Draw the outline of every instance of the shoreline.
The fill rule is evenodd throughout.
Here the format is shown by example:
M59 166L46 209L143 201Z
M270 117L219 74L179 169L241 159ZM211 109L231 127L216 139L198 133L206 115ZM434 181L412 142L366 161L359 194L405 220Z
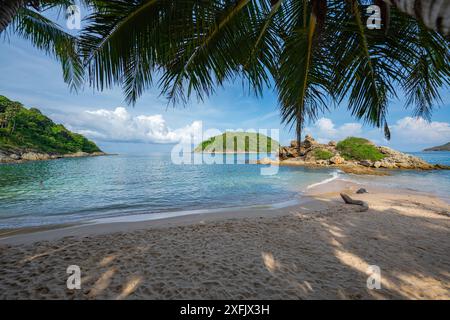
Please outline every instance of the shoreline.
M446 165L438 164L430 164L430 167L426 168L413 168L403 167L381 168L368 167L363 165L355 164L326 164L314 162L308 162L295 160L291 159L281 160L274 160L267 158L263 158L263 159L250 162L252 164L269 165L278 166L294 166L310 168L315 169L315 168L322 169L337 169L341 170L346 173L360 175L391 176L391 172L398 171L429 171L450 170L450 166Z
M143 213L139 213L127 215L120 215L102 218L81 220L72 222L66 222L51 224L22 226L11 228L0 228L0 240L2 239L4 234L15 234L37 232L43 230L64 228L68 226L87 225L111 222L132 222L163 219L194 214L202 214L218 212L225 212L241 210L258 209L271 209L282 208L286 206L299 204L305 200L299 197L304 197L304 193L311 187L331 181L337 178L337 172L334 171L330 173L332 175L333 179L328 178L308 186L303 190L298 190L296 196L279 202L256 204L245 206L235 206L223 207L212 209L207 208L170 211L163 212Z
M142 222L122 222L71 227L15 236L14 241L0 241L0 299L273 299L450 299L450 239L450 206L433 196L370 188L366 194L354 194L359 185L335 180L310 189L307 194L309 201L292 206L270 210L265 209L241 210L192 215ZM81 290L69 290L66 286L68 265L78 265L81 271ZM338 195L340 190L346 190L353 198L369 202L369 210L361 212L358 206L344 204ZM371 290L366 286L372 264L381 268L381 290Z
M60 239L69 236L83 237L91 235L133 231L150 228L168 227L179 225L231 219L236 219L249 217L278 215L280 211L302 204L307 204L315 200L309 197L305 197L302 199L294 199L272 204L267 204L244 207L235 207L212 209L187 210L162 213L155 213L131 215L80 221L75 223L68 223L40 226L25 227L0 230L0 247L2 244L13 245L28 244L41 241L51 241Z
M342 192L353 193L365 184L340 178L338 172L331 172L332 177L310 185L298 193L294 198L280 202L274 203L245 206L210 209L200 209L153 213L126 215L79 221L75 222L37 226L29 226L6 229L0 229L0 244L13 245L29 244L41 241L52 241L61 239L65 237L82 237L120 232L131 232L143 229L161 228L200 223L257 217L273 217L282 215L291 209L300 207L305 210L310 211L316 210L318 205L325 197L335 197L339 203L341 198L335 196ZM382 193L391 192L404 195L418 195L437 199L445 203L444 199L432 194L419 191L403 189L387 189L374 186L366 187L375 192Z
M0 165L15 164L20 164L38 161L59 160L59 159L82 158L96 157L107 156L113 156L118 154L114 154L102 152L98 152L90 153L80 152L65 154L52 154L40 153L30 152L31 156L29 158L25 158L15 159L11 158L5 161L5 158L1 158Z

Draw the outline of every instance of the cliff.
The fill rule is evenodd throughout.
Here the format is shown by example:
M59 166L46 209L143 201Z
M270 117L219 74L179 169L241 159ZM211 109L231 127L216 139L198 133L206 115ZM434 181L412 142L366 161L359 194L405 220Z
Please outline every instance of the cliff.
M70 131L60 124L55 124L52 120L41 113L38 109L34 108L26 109L20 102L12 101L3 96L0 96L0 162L18 162L34 160L43 160L66 157L76 157L105 155L96 144L79 134Z

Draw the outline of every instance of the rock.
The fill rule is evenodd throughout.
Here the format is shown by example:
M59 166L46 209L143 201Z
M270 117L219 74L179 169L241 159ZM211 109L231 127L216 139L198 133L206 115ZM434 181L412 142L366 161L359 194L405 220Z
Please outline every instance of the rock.
M369 167L365 167L360 165L348 164L350 165L344 164L339 167L343 172L348 173L362 175L371 175L384 176L391 175L387 172L383 171L374 169Z
M388 147L383 146L379 146L378 149L382 154L389 155L396 153L396 151Z
M346 204L358 205L362 207L362 210L360 211L367 211L369 208L368 204L366 202L359 200L355 200L351 198L351 197L346 194L342 193L340 193L340 194L342 198Z
M266 158L263 158L257 161L258 164L271 164L272 162L273 161L269 158L265 157Z
M366 167L370 167L374 164L369 160L362 160L364 161L359 161L359 164Z
M286 153L287 157L290 157L295 158L299 156L298 150L297 148L289 147L291 148L287 148Z
M450 170L450 166L446 165L436 164L435 163L434 168L437 169Z
M290 143L290 147L293 148L297 148L298 146L298 141L296 140L292 140Z
M306 136L304 142L302 144L305 149L308 149L312 147L312 146L317 144L317 142L311 137L313 136L307 135Z
M357 190L356 193L359 194L368 193L368 192L365 188L361 188Z
M89 153L79 151L79 152L68 154L63 155L64 158L71 158L84 157L89 156Z
M288 158L287 151L287 147L280 147L279 152L279 157L282 161L283 160Z
M27 152L21 155L23 160L31 161L42 160L46 160L50 159L50 155L46 154L37 153L33 152Z
M8 156L4 154L0 153L0 163L6 163L13 162L14 160Z
M398 162L397 164L396 162L396 167L402 169L410 169L412 168L410 164L407 162Z
M321 165L325 166L327 165L338 166L349 173L379 175L389 175L388 171L374 170L379 168L390 169L409 169L420 170L449 169L443 166L432 165L417 157L397 151L387 147L381 146L375 147L384 155L383 159L375 161L366 160L360 161L350 159L346 160L337 153L335 141L329 141L328 144L321 144L315 141L312 136L306 135L302 143L300 153L297 147L298 145L296 140L291 141L290 146L284 147L280 147L279 154L279 159L283 161L295 160L295 163L301 162L301 165L309 165L314 166ZM321 161L315 157L315 149L322 149L330 151L333 155L330 160Z
M396 167L395 163L392 162L388 159L382 159L384 160L380 161L380 168L392 169L396 168Z
M330 164L334 164L338 165L344 163L345 161L345 159L339 155L337 155L333 156L333 157L329 159Z
M96 152L90 153L82 152L78 152L70 154L51 154L43 153L32 151L27 150L23 151L17 149L13 151L6 151L0 150L0 163L14 163L27 161L50 160L50 159L67 158L83 157L92 156L103 156L107 154L103 152Z

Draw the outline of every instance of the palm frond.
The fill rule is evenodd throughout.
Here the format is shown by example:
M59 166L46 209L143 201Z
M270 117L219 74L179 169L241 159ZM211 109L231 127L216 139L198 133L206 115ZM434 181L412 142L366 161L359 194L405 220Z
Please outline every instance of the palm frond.
M10 26L13 33L21 37L30 41L37 48L56 58L61 62L64 80L72 90L78 90L84 82L84 70L82 62L78 54L78 43L77 38L67 33L58 25L34 10L26 8L21 8Z
M334 92L340 103L348 96L348 108L355 117L378 127L385 126L387 114L388 100L396 96L394 85L396 77L396 71L391 60L385 55L379 38L385 35L367 30L363 21L364 17L359 3L355 0L342 4L342 10L337 18L340 22L340 31L333 44L333 53L336 63L333 69Z
M300 141L302 128L304 124L305 118L316 119L319 113L327 109L326 96L330 86L329 79L328 70L321 40L316 33L317 22L315 13L312 8L308 8L308 14L305 21L303 20L305 7L299 6L292 12L299 17L298 22L285 42L285 46L280 58L280 68L276 82L279 95L279 99L281 110L282 121L288 124L296 125L296 131L298 139ZM304 0L303 5L308 7L308 3Z

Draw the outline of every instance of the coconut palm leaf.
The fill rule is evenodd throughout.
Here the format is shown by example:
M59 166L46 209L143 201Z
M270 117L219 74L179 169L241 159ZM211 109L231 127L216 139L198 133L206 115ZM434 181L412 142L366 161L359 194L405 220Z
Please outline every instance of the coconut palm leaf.
M379 50L375 37L368 34L363 18L361 5L356 0L351 0L344 4L339 18L342 22L341 29L334 43L336 49L334 53L336 64L334 68L334 76L335 92L340 102L348 96L348 108L354 116L378 127L385 125L388 99L395 96L395 90L390 80L394 77L395 71L390 63L385 60Z
M159 1L155 0L143 1L128 1L114 0L112 1L96 1L96 11L86 18L87 25L84 29L80 39L81 52L89 73L91 84L99 90L118 84L123 84L128 102L134 102L137 97L152 81L151 73L155 71L155 48L159 40L154 36L158 29L154 30L152 26L158 22L158 16L159 12L157 8Z
M414 115L430 119L434 107L443 102L438 88L448 88L450 85L450 47L448 41L438 33L425 28L421 23L407 17L403 17L408 21L408 29L404 34L410 35L407 44L411 51L403 50L405 52L413 52L407 58L406 62L402 64L404 75L401 82L401 85L406 95L406 101L405 106L414 108Z
M71 89L76 90L80 88L84 82L84 69L80 57L77 52L78 48L78 42L76 37L67 33L58 25L34 10L26 8L21 8L9 27L13 33L23 38L28 40L37 48L56 58L61 62L64 79Z
M372 2L360 0L306 0L302 1L286 0L221 0L162 0L111 0L100 3L87 20L88 24L82 35L81 46L92 84L98 89L121 84L129 103L134 103L145 89L153 85L153 77L157 78L160 90L172 103L185 102L194 92L200 100L212 93L225 82L241 78L255 94L259 94L274 81L284 122L295 125L298 135L306 119L314 119L321 112L327 109L330 100L343 103L348 98L348 108L354 116L368 123L384 129L386 137L390 135L387 119L389 104L402 89L407 96L407 106L414 106L414 114L428 116L439 98L439 90L449 83L448 44L442 36L425 28L418 22L391 6L383 6L383 17L389 17L381 30L367 30L365 6Z
M324 42L325 37L319 34L318 30L322 29L323 20L319 25L317 12L307 1L303 1L302 5L298 5L291 11L294 15L300 18L291 33L286 39L284 48L280 58L280 67L276 81L279 97L282 118L283 122L296 125L297 140L301 142L301 132L306 118L315 119L319 113L327 109L326 95L330 87L326 51L326 46Z
M390 26L382 31L365 29L363 8L356 0L352 0L341 4L342 8L339 18L341 31L333 43L333 53L336 64L333 68L334 92L338 98L338 102L342 102L344 98L348 98L348 106L354 116L378 127L384 127L386 138L391 136L386 122L388 102L397 96L398 87L403 88L407 98L406 106L415 106L415 115L429 116L432 108L440 98L439 91L449 80L448 64L448 44L438 33L426 29L418 22L403 14L394 8L390 10L392 16L389 20Z

